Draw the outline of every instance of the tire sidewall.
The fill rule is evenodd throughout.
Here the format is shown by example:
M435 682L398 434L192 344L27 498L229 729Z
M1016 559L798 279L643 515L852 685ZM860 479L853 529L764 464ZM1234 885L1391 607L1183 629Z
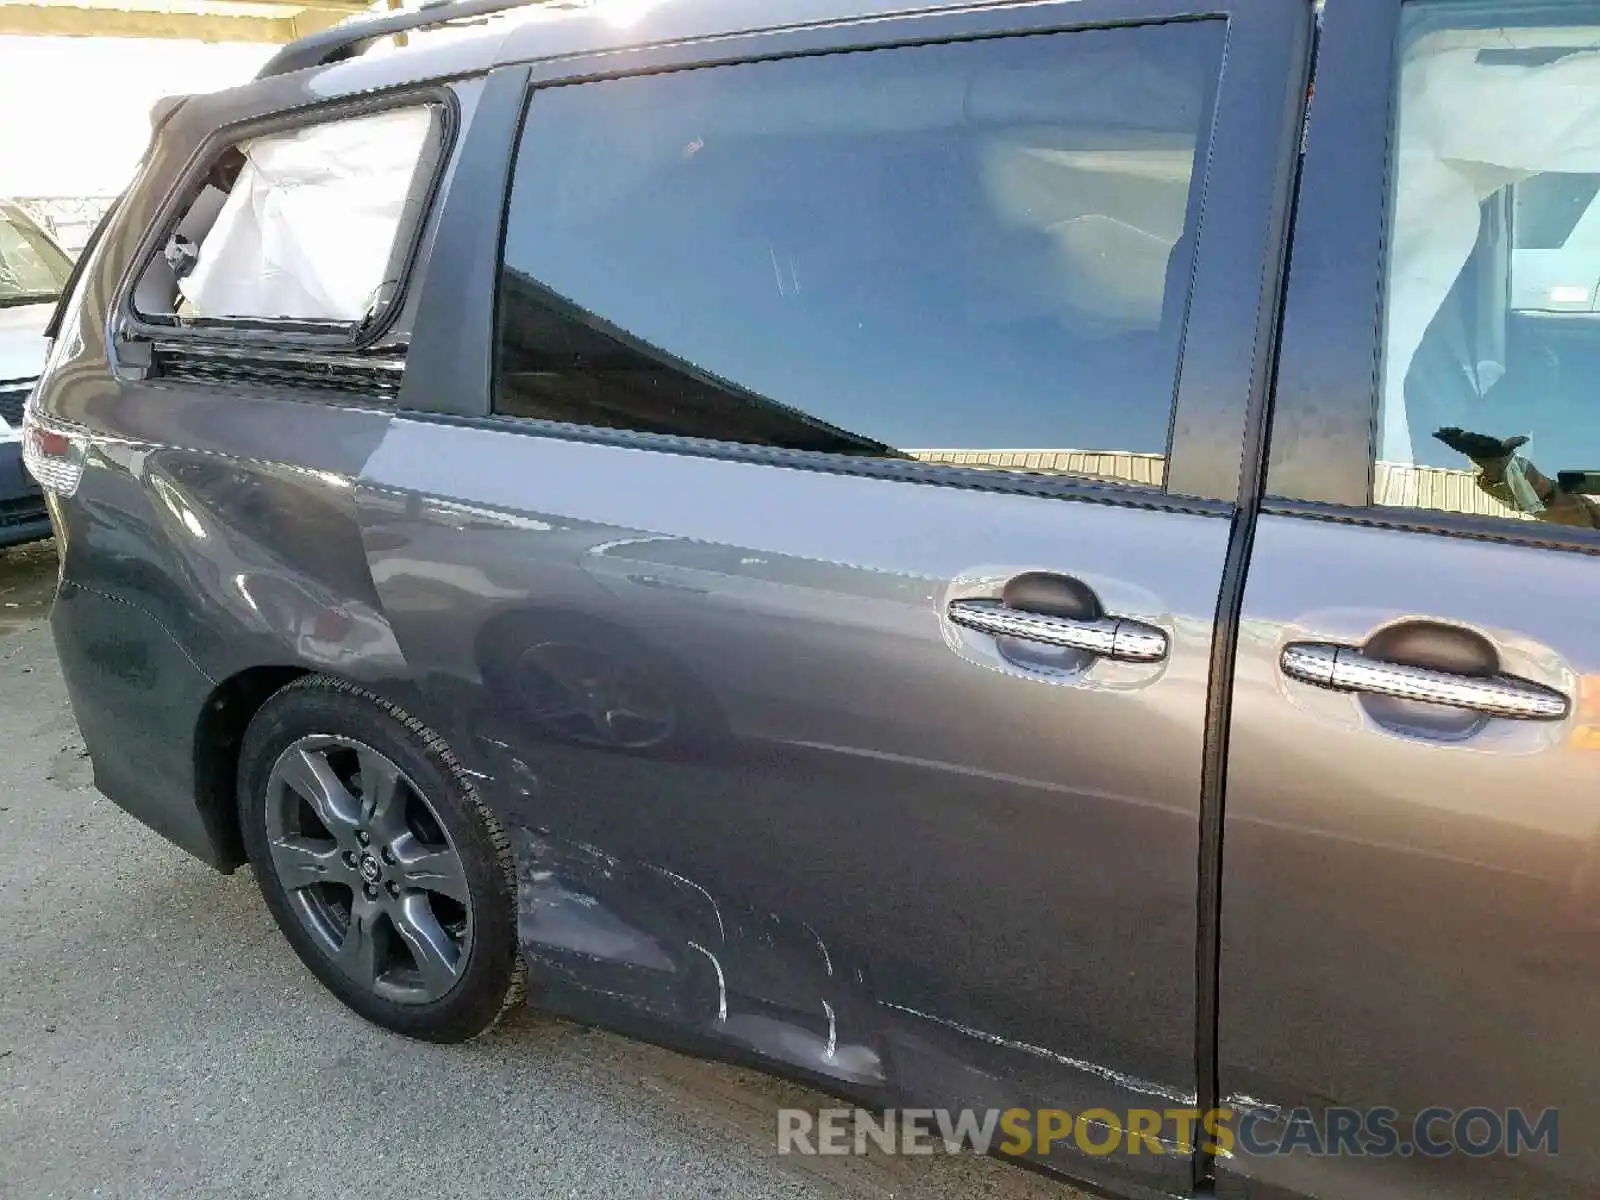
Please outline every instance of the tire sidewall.
M410 717L375 697L335 681L312 677L292 685L270 698L252 720L240 750L238 784L241 833L261 892L278 925L306 967L346 1005L373 1023L409 1037L444 1042L465 1040L489 1028L521 994L522 969L516 945L515 882L506 836L442 741ZM267 784L277 759L291 744L310 735L330 735L365 744L390 758L426 798L461 860L469 888L473 923L471 943L459 981L443 998L424 1004L401 1004L370 992L342 973L303 924L273 866L266 831Z

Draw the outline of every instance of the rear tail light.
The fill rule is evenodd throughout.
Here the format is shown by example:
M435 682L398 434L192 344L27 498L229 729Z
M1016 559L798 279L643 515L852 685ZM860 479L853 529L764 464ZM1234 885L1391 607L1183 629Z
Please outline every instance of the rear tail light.
M82 476L88 441L86 436L43 424L31 412L24 425L23 436L24 461L28 471L43 488L62 497L71 497L77 489Z

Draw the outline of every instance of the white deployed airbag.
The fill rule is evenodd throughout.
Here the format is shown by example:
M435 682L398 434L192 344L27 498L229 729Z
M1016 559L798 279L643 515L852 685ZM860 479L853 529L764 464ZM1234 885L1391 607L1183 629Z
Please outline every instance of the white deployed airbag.
M1600 30L1501 29L1441 33L1424 39L1407 55L1402 71L1398 133L1396 210L1393 219L1384 386L1380 417L1378 459L1406 463L1413 462L1413 431L1409 429L1404 394L1405 377L1427 330L1479 239L1482 202L1504 187L1539 171L1600 173L1600 53L1594 49ZM1565 43L1572 51L1545 63L1522 63L1480 56L1482 50L1500 52L1551 48ZM1497 375L1490 371L1483 380L1485 388Z
M355 322L366 314L385 278L404 209L433 120L427 107L415 107L319 125L240 143L247 160L216 221L202 241L194 269L178 285L197 316L205 317L303 318Z

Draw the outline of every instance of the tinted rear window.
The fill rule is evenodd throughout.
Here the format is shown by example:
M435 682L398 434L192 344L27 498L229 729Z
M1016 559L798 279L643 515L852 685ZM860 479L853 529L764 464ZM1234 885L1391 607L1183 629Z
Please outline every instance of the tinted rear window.
M497 409L510 415L796 449L924 459L977 467L1090 475L1161 485L1192 260L1196 181L1221 49L1221 23L1200 22L932 45L721 67L544 89L532 98L517 163L501 283Z

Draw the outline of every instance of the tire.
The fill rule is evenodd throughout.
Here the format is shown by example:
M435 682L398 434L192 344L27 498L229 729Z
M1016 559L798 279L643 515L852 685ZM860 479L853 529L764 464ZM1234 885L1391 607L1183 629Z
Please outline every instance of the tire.
M286 686L266 701L247 728L239 760L238 799L243 840L261 892L278 925L303 963L339 1000L374 1024L409 1037L440 1043L463 1042L488 1030L526 994L526 969L516 943L516 883L509 839L441 738L400 708L345 681L313 674Z

